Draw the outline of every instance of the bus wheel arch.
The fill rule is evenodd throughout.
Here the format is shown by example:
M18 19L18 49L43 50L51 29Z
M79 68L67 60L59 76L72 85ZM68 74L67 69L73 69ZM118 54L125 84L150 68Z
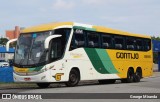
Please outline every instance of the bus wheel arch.
M121 80L122 83L132 83L134 78L134 68L133 67L129 67L127 73L126 72L127 76L126 74L127 78Z
M75 86L79 83L80 79L80 72L79 68L75 67L73 67L70 71L69 75L69 79L66 83L65 82L66 86L70 87L74 87Z

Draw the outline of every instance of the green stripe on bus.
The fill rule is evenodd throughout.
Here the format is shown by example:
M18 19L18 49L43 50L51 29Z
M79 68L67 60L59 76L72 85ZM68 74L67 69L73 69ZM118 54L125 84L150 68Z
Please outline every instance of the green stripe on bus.
M96 49L96 53L97 51L99 58L100 56L100 59L102 62L105 69L110 73L118 73L118 72L115 68L106 50L107 49Z
M74 29L79 29L91 31L96 31L96 29L95 28L91 28L79 26L73 26Z
M38 71L39 71L44 67L42 66L38 66L40 67L29 68L29 72Z
M104 49L87 48L84 48L84 49L88 56L92 64L96 70L97 71L102 74L109 74L118 73L118 72L115 68L106 50Z
M85 30L92 31L96 31L96 29L94 28L85 28Z
M84 49L88 56L92 64L96 70L98 72L102 74L110 73L104 68L104 66L98 54L94 48L84 48Z
M80 29L85 30L85 27L79 26L73 26L74 29Z

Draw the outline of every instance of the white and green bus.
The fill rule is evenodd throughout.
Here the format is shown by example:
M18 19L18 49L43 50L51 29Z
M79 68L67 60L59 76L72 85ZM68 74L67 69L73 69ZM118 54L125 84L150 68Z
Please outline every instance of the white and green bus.
M51 83L58 82L64 82L68 86L76 86L80 81L87 80L98 80L100 84L110 83L114 83L118 79L122 80L122 82L139 82L142 77L146 77L151 76L153 72L152 65L152 56L151 41L151 37L143 35L130 33L111 29L103 27L90 25L71 22L63 22L59 23L55 23L45 24L37 26L26 28L22 30L17 42L14 59L14 82L30 82L37 83L38 86L43 88L48 87Z

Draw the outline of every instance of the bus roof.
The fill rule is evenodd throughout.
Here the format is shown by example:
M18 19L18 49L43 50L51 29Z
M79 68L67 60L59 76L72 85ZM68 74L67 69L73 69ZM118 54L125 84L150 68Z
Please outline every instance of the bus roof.
M152 38L149 36L140 34L136 34L122 31L109 28L101 26L90 25L77 23L73 22L56 22L52 23L44 24L40 25L26 28L20 32L24 33L35 32L39 32L43 31L52 30L56 28L63 27L77 27L82 29L95 31L100 32L108 33L113 34L125 35L132 36L147 38Z
M68 25L72 26L74 24L71 22L52 22L54 23L43 24L39 25L26 28L20 32L24 33L35 32L39 32L43 31L52 30L55 28L59 27L60 26Z

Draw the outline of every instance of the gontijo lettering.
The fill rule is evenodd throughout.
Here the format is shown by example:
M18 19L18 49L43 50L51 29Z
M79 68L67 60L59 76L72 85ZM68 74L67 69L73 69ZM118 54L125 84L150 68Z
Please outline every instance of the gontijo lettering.
M139 54L137 53L129 53L117 52L116 54L116 58L127 59L139 59Z

